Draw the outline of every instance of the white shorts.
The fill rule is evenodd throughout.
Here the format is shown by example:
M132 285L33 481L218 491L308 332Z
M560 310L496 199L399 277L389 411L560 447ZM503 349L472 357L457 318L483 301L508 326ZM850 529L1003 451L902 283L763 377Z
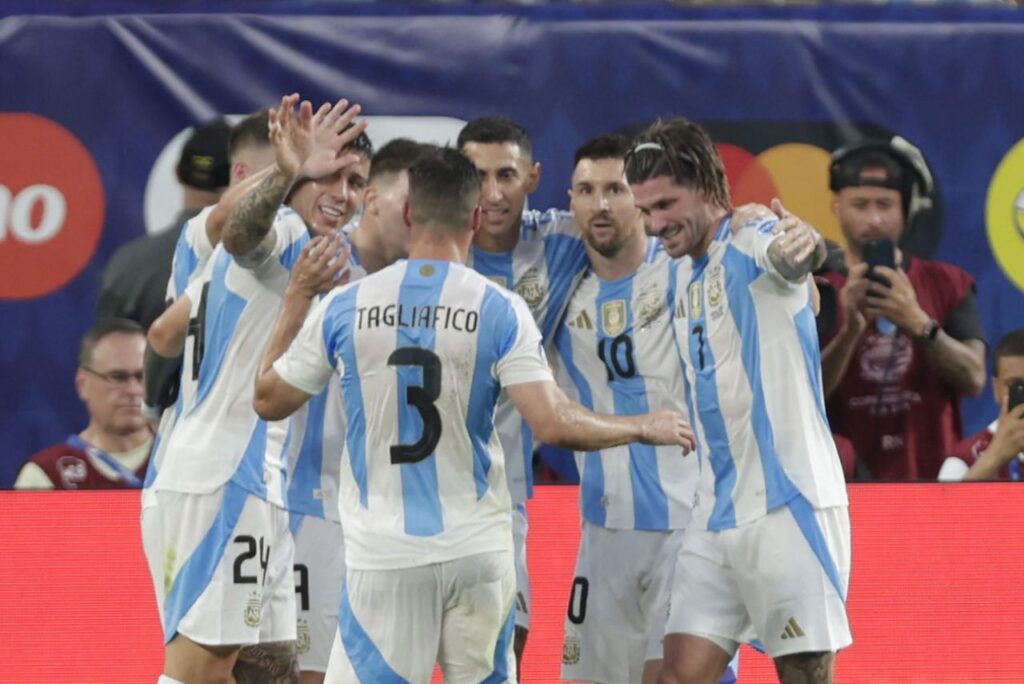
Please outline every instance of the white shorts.
M683 540L683 530L664 531L614 530L584 521L565 625L561 678L573 681L597 681L606 684L629 684L641 681L645 661L662 659L662 642L674 566Z
M297 614L297 643L298 659L301 671L325 672L338 625L338 607L345 575L344 556L344 539L340 523L313 516L292 512L290 518L295 547L294 561Z
M666 633L690 634L707 638L732 654L741 642L759 640L771 657L807 652L834 652L852 643L845 602L850 570L850 524L846 506L815 510L803 496L755 521L733 529L712 532L694 525L687 530L676 568Z
M156 592L166 644L179 633L202 645L246 645L296 639L295 591L292 568L293 550L287 512L230 482L212 494L193 494L157 490L154 504L142 510L143 546Z
M526 538L528 531L528 521L524 503L513 507L512 518L512 523L516 576L516 599L515 626L529 631L530 625L530 587L527 562Z
M429 682L436 661L450 684L517 681L513 648L515 576L512 554L506 551L480 554L442 563L394 570L348 570L339 613L339 624L324 684L349 684L401 681L417 684Z

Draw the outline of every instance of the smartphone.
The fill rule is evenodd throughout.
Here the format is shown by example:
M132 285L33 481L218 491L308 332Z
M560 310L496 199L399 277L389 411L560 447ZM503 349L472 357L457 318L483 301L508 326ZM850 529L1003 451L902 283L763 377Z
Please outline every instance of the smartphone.
M1009 384L1008 405L1008 410L1012 411L1016 407L1024 403L1024 380L1014 380Z
M875 272L875 267L884 266L892 269L896 269L895 256L895 245L891 239L876 239L867 241L862 247L862 257L869 267L867 277L871 280L887 287L891 286L889 280Z

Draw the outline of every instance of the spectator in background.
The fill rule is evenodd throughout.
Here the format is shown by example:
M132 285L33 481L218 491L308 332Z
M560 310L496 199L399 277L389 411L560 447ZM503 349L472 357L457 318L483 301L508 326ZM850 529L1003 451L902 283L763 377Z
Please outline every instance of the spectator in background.
M184 146L175 172L183 190L183 207L174 221L158 233L137 238L119 248L110 259L103 271L98 313L98 318L115 317L129 318L146 328L164 311L166 290L180 227L205 207L215 204L228 184L230 168L228 146L231 127L221 118L196 127Z
M143 369L144 331L140 325L130 320L113 318L98 321L82 339L75 382L77 391L89 412L89 425L79 433L71 435L63 442L43 450L31 457L22 468L14 485L15 489L92 489L141 487L153 438L141 412Z
M939 474L939 480L1021 480L1024 456L1024 404L1009 409L1010 386L1016 383L1024 383L1024 328L1007 333L998 343L993 354L993 393L997 404L1000 408L998 418L978 433L960 442L952 449L950 457L946 459Z
M890 141L867 141L834 152L829 184L834 193L833 206L847 244L844 272L834 271L824 275L838 293L837 330L832 337L823 339L822 374L830 422L836 434L851 441L856 455L856 479L936 479L943 457L962 436L960 400L963 394L977 396L985 385L985 345L972 277L956 266L913 257L895 248L895 268L873 267L872 276L886 281L871 280L863 252L867 241L885 239L897 244L919 199L930 191L931 175L920 151L898 136Z

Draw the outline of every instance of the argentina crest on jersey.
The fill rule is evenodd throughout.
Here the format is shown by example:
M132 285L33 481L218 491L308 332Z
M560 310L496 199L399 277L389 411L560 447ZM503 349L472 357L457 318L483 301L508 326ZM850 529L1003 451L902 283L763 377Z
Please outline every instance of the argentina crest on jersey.
M605 334L612 337L618 336L625 330L627 322L627 315L626 302L623 298L602 303L602 324Z
M663 285L659 282L653 282L641 287L636 297L636 307L635 311L637 318L636 327L641 329L653 322L660 316L665 307L665 293Z
M711 321L716 321L722 317L725 311L726 306L725 285L725 277L723 264L719 263L709 268L706 278L706 295L708 311L708 316Z
M701 318L703 315L703 290L701 281L697 280L689 285L688 291L690 304L689 308L692 318Z
M531 311L536 317L547 293L547 288L545 280L537 268L529 268L519 279L515 286L515 290L526 302Z

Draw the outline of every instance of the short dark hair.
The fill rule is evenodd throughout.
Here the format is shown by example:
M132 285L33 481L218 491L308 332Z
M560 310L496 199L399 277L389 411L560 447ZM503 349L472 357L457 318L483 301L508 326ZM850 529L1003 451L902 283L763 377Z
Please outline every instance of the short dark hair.
M371 140L364 131L356 138L344 148L345 151L357 153L365 156L368 160L373 158L374 154L374 148ZM347 130L356 124L350 124L345 130Z
M512 143L517 144L525 157L532 159L533 149L531 139L523 126L506 117L494 115L475 119L467 123L460 132L457 139L457 146L459 150L463 150L466 144L472 142L485 144L500 143Z
M475 166L463 153L451 148L436 148L421 155L409 168L409 205L413 222L420 226L429 224L456 230L468 228L470 217L478 204L481 187L480 176Z
M584 159L598 160L603 159L624 159L631 149L629 137L616 133L609 133L592 138L579 147L576 151L574 157L574 168Z
M129 319L113 317L98 319L82 337L78 357L78 366L83 367L88 366L92 363L95 346L106 336L117 333L145 335L146 331L138 322Z
M260 147L272 145L269 139L269 109L263 109L247 116L233 126L230 133L228 145L228 159L233 160L240 149L251 147Z
M999 340L992 354L993 372L993 376L998 376L999 364L1001 359L1007 357L1024 357L1024 327L1010 332L1005 335Z
M711 202L726 210L731 209L731 200L723 162L709 134L697 124L682 117L665 121L658 120L637 137L631 150L626 158L626 175L630 184L638 184L659 176L671 176L677 184L703 192Z
M394 138L377 150L372 158L368 181L372 183L381 176L392 174L397 174L408 169L424 151L429 150L432 146L405 138Z

